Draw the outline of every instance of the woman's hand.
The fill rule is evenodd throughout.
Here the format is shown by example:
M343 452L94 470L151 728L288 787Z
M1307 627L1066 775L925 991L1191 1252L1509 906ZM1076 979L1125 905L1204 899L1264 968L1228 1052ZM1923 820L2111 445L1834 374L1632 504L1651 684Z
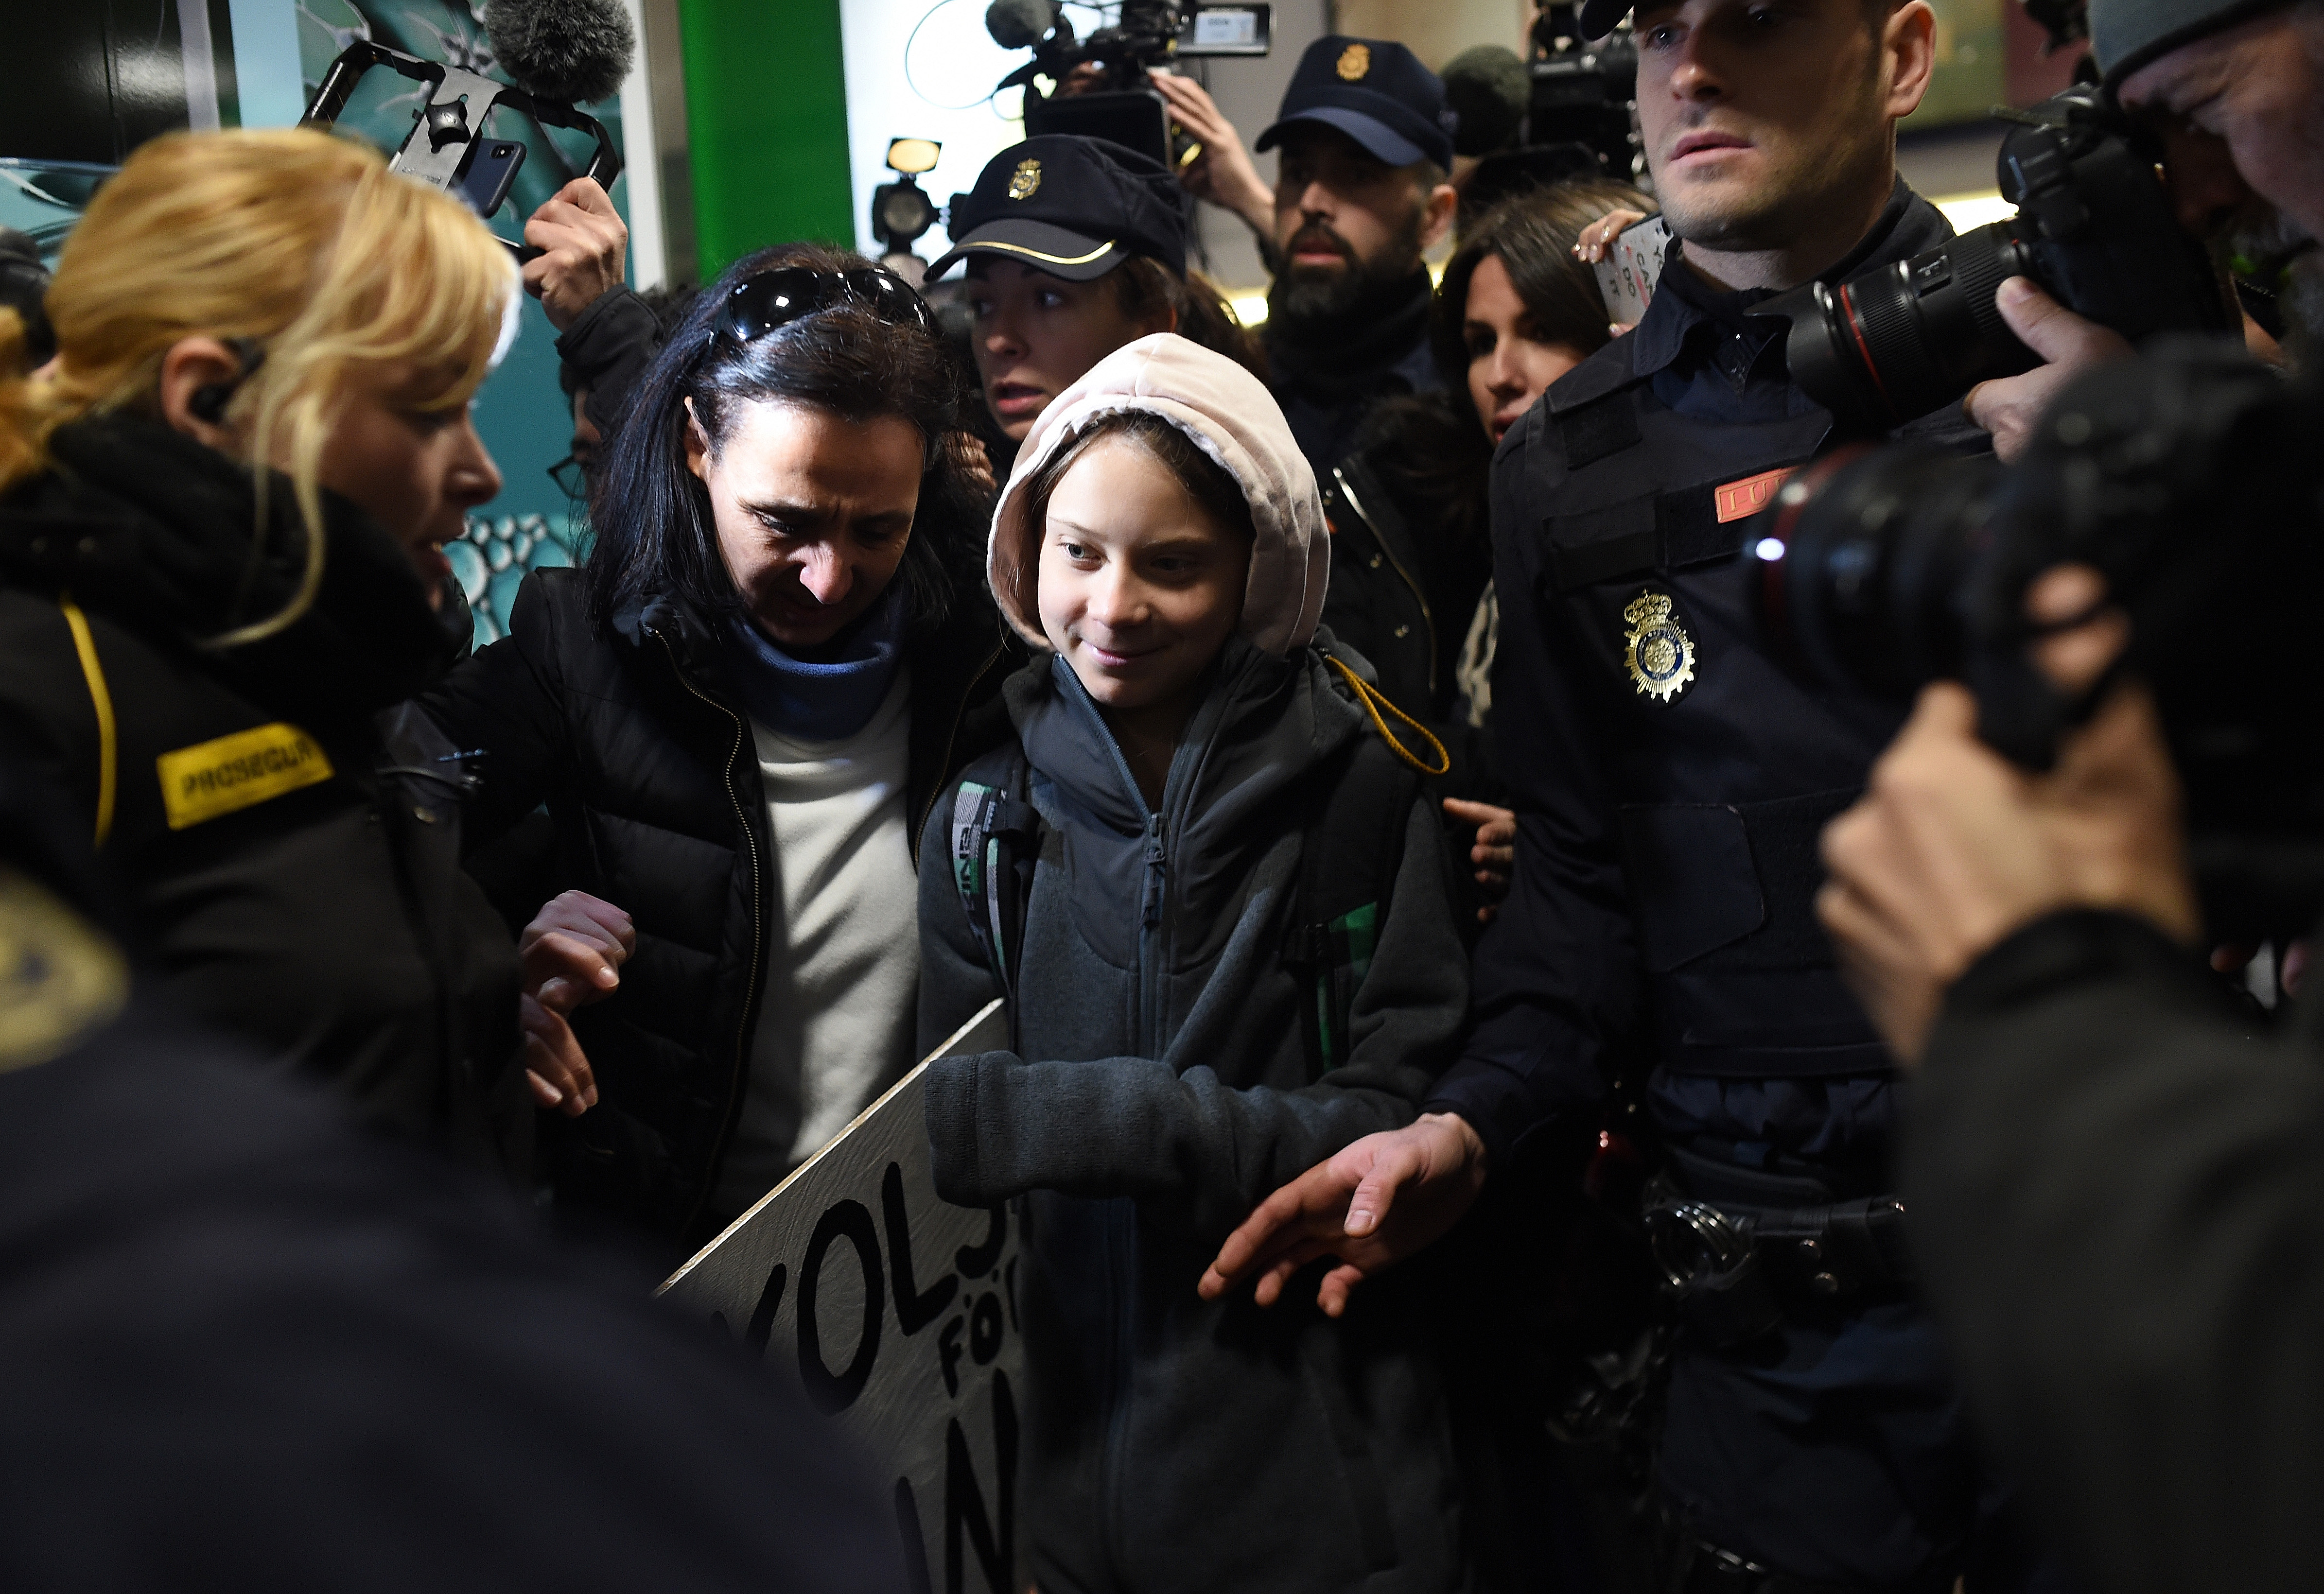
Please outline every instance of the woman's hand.
M537 1102L544 1108L556 1108L576 1118L597 1103L598 1094L588 1059L563 1016L527 994L520 998L520 1019L528 1082Z
M1646 213L1627 208L1618 208L1589 224L1582 230L1572 249L1574 257L1585 263L1593 265L1604 260L1615 239L1627 228L1646 218Z
M1449 798L1443 800L1444 812L1458 822L1477 825L1476 838L1469 857L1476 866L1475 879L1489 900L1478 910L1480 923L1490 923L1508 892L1515 861L1516 815L1512 810L1480 802Z
M1582 231L1572 249L1574 256L1584 263L1594 265L1603 261L1616 238L1627 228L1647 218L1646 213L1627 208L1617 208L1585 226ZM1634 328L1635 323L1609 322L1609 336L1619 337Z
M619 985L618 968L635 948L635 932L629 916L617 907L578 890L568 890L546 904L519 936L526 996L560 1016L613 994Z

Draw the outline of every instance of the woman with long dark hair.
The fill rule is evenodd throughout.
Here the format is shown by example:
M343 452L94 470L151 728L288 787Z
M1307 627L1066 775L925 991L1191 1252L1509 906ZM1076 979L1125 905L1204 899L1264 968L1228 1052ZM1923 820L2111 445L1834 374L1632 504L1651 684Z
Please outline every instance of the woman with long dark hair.
M835 249L797 244L749 256L697 299L639 383L593 505L597 540L582 568L533 573L514 604L511 631L428 697L426 706L458 746L484 752L485 775L471 824L485 841L545 802L557 831L556 883L567 889L523 937L530 972L557 969L541 999L568 1008L595 1077L568 1082L549 1165L558 1201L690 1244L736 1215L845 1124L909 1065L918 979L913 842L941 783L991 738L979 723L1005 670L1002 631L973 579L955 579L950 555L974 558L987 507L959 434L966 391L919 296L891 273Z

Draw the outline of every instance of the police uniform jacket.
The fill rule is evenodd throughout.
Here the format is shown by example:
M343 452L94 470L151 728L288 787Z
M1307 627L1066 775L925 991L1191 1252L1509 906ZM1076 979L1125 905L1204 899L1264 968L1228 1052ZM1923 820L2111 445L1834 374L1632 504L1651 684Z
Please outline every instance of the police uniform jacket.
M1851 802L1900 716L1872 700L1803 684L1773 656L1758 622L1742 539L1784 473L1824 446L1833 419L1788 379L1780 323L1745 315L1766 294L1716 292L1674 261L1640 325L1567 374L1505 439L1494 463L1492 530L1502 616L1494 701L1503 773L1517 791L1521 830L1511 899L1480 949L1475 1033L1462 1063L1440 1083L1434 1107L1462 1112L1495 1149L1597 1100L1625 1069L1651 1069L1658 1117L1680 1129L1723 1127L1736 1141L1789 1132L1803 1156L1845 1161L1862 1150L1873 1090L1891 1064L1859 1006L1841 984L1813 910L1821 826ZM1886 213L1829 281L1922 251L1950 234L1941 214L1899 182ZM1966 446L1980 437L1950 408L1910 429ZM1839 1081L1849 1127L1803 1101L1829 1097Z
M274 479L263 539L247 468L153 421L117 416L61 428L51 441L57 465L0 501L0 728L69 797L124 896L128 935L152 972L156 999L230 1034L278 1064L329 1081L374 1119L455 1147L473 1160L522 1166L532 1111L517 1060L518 961L507 929L459 866L464 764L429 726L394 706L443 669L456 648L401 548L348 502L327 493L324 576L313 606L281 633L229 650L205 645L211 637L279 611L296 587L307 545L288 480Z
M1501 620L1493 710L1504 774L1517 792L1519 831L1511 896L1478 951L1471 1039L1427 1105L1463 1114L1502 1165L1528 1133L1593 1121L1617 1081L1640 1096L1675 1173L1690 1193L1732 1206L1790 1212L1886 1193L1893 1107L1892 1062L1839 974L1813 910L1821 827L1854 799L1900 714L1871 699L1805 685L1779 664L1760 628L1743 540L1782 475L1823 448L1835 422L1789 380L1781 324L1746 315L1766 294L1717 292L1674 260L1640 324L1555 383L1496 454L1491 506ZM1840 1300L1795 1287L1778 1332L1729 1354L1711 1337L1683 1336L1673 1368L1656 1470L1662 1497L1691 1538L1820 1584L1903 1589L1950 1585L1975 1528L1976 1469L1932 1325L1890 1270ZM1830 280L1917 253L1950 234L1942 217L1899 182L1885 214ZM1908 429L1965 447L1978 437L1951 407Z

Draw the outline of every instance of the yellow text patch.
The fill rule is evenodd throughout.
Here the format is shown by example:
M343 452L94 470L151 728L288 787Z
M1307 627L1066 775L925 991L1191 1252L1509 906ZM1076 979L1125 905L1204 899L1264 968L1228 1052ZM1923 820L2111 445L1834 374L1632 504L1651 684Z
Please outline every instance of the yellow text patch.
M157 761L168 825L179 831L332 778L333 770L322 749L307 733L287 723L275 723L161 754Z

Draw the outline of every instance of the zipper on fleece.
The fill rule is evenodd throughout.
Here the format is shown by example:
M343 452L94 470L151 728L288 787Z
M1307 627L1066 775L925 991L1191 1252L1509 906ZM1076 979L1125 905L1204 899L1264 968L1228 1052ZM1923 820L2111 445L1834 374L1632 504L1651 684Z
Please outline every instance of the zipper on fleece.
M735 1066L707 1172L682 1227L688 1230L698 1221L715 1186L716 1171L733 1129L749 1074L748 1045L752 1017L764 976L763 929L761 907L764 881L754 834L734 781L734 774L750 735L745 719L695 686L684 671L666 634L649 627L647 632L661 642L678 681L693 696L728 716L735 723L736 740L724 772L724 783L744 841L752 869L752 963L734 1037Z

